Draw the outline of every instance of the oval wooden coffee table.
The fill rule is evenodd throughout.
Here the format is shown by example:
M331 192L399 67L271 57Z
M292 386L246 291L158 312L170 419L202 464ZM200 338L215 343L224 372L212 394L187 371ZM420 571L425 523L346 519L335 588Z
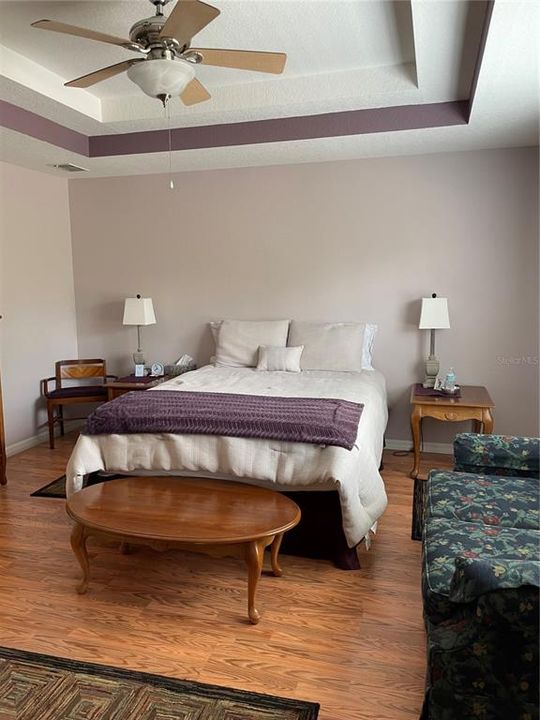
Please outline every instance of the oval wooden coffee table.
M122 543L147 545L157 549L184 549L211 554L218 557L239 556L245 560L248 568L248 612L250 623L257 624L261 616L255 606L256 591L262 568L265 548L271 544L271 560L273 575L281 576L282 572L278 562L278 553L284 533L300 521L300 509L293 501L277 492L241 483L198 478L168 477L126 477L87 487L69 497L66 505L67 513L75 522L71 537L71 545L83 571L83 579L77 589L80 594L87 592L89 578L89 562L86 544L87 537L96 536L118 539Z

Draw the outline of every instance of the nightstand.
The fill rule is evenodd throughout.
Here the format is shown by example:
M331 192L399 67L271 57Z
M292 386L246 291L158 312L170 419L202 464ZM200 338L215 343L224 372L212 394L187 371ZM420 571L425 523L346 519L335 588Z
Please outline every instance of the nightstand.
M129 375L113 381L109 381L104 384L107 389L109 401L126 393L132 391L146 390L154 387L172 378L166 375L157 377L150 376L138 377L134 375Z
M419 473L420 455L421 421L425 416L448 422L457 422L472 420L474 432L492 433L493 427L493 419L491 411L495 406L486 388L482 386L461 386L461 397L419 395L417 389L417 385L412 385L410 401L412 407L411 414L411 426L413 438L414 456L414 467L410 474L411 478L416 479Z

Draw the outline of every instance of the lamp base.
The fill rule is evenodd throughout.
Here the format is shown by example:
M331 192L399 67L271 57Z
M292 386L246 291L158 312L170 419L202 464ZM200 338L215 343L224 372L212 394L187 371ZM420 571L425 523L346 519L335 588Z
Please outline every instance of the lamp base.
M440 366L438 359L434 355L430 355L425 362L425 377L423 383L423 388L433 388L437 377L439 372Z
M141 350L137 352L133 353L133 360L135 365L145 365L145 361L144 354Z

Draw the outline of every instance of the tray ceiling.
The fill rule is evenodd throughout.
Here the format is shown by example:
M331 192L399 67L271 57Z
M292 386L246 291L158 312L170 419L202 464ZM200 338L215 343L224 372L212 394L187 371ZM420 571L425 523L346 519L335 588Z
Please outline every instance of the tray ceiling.
M169 103L173 128L191 128L289 118L307 118L356 110L387 109L469 100L479 58L482 64L471 122L463 128L442 127L363 131L346 140L330 136L295 140L297 145L275 138L265 147L253 143L234 150L229 147L186 150L174 154L189 160L189 167L212 167L212 152L216 167L301 161L420 151L535 143L537 114L537 84L535 24L539 20L537 3L495 1L484 56L482 36L491 2L458 0L366 1L350 0L214 0L222 14L196 37L196 45L286 51L289 57L284 75L275 76L214 67L197 67L197 75L213 95L209 102L187 108L175 99ZM133 22L153 14L153 6L146 0L93 2L78 0L71 2L24 2L0 1L0 99L89 137L155 131L168 126L158 102L143 95L125 76L118 76L86 90L63 88L63 82L134 55L124 49L31 28L29 23L45 17L126 37ZM64 151L13 127L2 132L1 159L43 169L45 159L89 165L91 174L122 174L126 172L156 172L159 163L136 153L127 158L91 158L82 163L80 155ZM305 154L298 150L298 142L304 142ZM517 119L515 108L524 110Z

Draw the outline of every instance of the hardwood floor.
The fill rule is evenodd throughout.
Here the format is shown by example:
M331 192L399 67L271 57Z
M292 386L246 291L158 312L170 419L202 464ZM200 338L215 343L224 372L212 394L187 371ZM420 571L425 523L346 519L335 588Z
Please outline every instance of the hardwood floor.
M58 439L56 451L42 445L8 459L8 485L0 488L0 645L194 680L315 701L321 704L320 720L415 720L419 717L424 683L425 657L420 588L420 543L410 540L413 481L408 478L413 456L397 457L386 451L384 476L390 501L370 551L360 550L362 570L350 572L339 571L326 562L282 556L283 578L263 574L259 586L260 625L252 626L246 621L246 574L241 562L172 551L161 554L142 547L125 556L114 545L90 545L92 575L88 595L80 596L74 591L81 574L69 544L70 525L62 500L30 497L31 492L62 474L74 440L74 435ZM440 455L425 456L424 467L448 466L451 459Z

